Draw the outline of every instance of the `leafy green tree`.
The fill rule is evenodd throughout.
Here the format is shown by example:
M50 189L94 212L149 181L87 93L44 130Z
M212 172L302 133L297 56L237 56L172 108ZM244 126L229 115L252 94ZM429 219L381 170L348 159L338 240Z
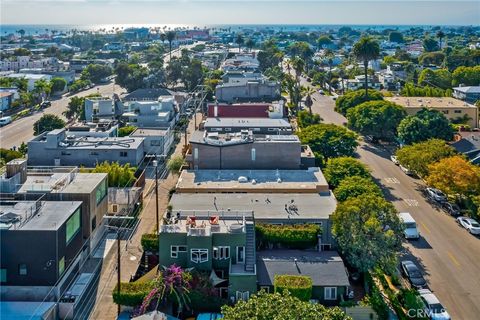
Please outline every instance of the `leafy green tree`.
M248 38L245 42L245 46L249 49L247 50L252 50L255 46L256 44L254 40L250 38Z
M397 31L391 31L389 34L389 41L392 42L400 43L404 43L404 41L403 34L401 32Z
M429 85L443 89L447 89L451 88L452 80L452 75L448 70L444 69L434 70L428 69L424 69L420 74L418 81L419 84L423 86Z
M190 91L195 89L196 86L202 83L203 77L204 77L204 73L201 61L197 59L192 59L188 65L183 71L182 69L182 81L185 85L186 89Z
M327 46L331 45L333 42L329 35L321 35L317 40L317 44L319 49L324 47Z
M56 77L51 79L52 88L52 92L62 92L65 88L67 84L67 82L65 79L58 77Z
M288 292L271 294L261 291L252 296L246 301L239 301L233 306L226 305L222 306L222 314L224 320L254 320L269 320L273 319L278 320L289 320L293 319L312 320L352 320L338 307L329 308L317 303L313 304L309 302L302 301L292 296Z
M325 161L331 158L345 156L352 156L355 150L358 145L357 141L357 137L355 133L343 127L332 124L324 124L320 124L312 125L303 129L298 135L303 144L308 144L314 153L317 160L320 165Z
M144 83L144 79L148 76L148 70L144 67L137 64L130 64L123 61L118 63L115 69L116 78L115 83L125 88L130 92L143 87Z
M82 71L81 75L81 79L84 80L88 80L92 82L93 83L99 83L104 79L112 75L112 68L108 66L100 64L90 64Z
M37 99L44 95L49 96L51 92L52 88L52 86L50 82L44 79L40 79L40 80L35 81L34 85L34 89L32 93L37 96Z
M24 157L27 154L28 150L28 145L24 142L22 141L21 145L18 148L18 152L20 152Z
M380 48L378 43L373 38L369 37L362 37L358 42L354 44L353 51L354 56L360 61L363 62L364 67L365 85L364 90L365 88L365 94L368 98L368 61L377 59L380 54Z
M445 141L438 139L432 139L425 141L405 146L396 151L396 155L400 163L405 167L411 170L421 177L424 177L428 175L428 166L444 158L452 156L456 153L453 148L445 143Z
M383 96L381 92L374 90L369 90L368 94L367 96L363 90L358 90L349 92L341 96L336 100L335 111L336 111L344 115L346 115L349 109L350 109L367 101L383 100Z
M480 84L480 65L472 67L461 66L457 68L453 71L452 78L452 85L455 86L463 85L466 86L476 86Z
M335 198L340 202L346 201L351 198L362 197L368 195L375 195L379 197L383 196L381 189L373 182L371 178L368 178L360 176L351 176L343 179L334 190Z
M167 66L166 69L166 79L167 83L171 86L175 86L182 76L183 69L181 60L175 57L169 61Z
M273 39L271 39L264 42L261 49L258 53L257 56L260 66L260 70L263 71L274 67L279 66L283 59L284 53L278 48Z
M287 47L287 51L289 52L292 57L300 57L307 65L308 63L307 62L313 57L314 53L310 46L307 42L301 41L296 41Z
M369 170L366 166L356 159L348 156L349 157L341 157L329 159L325 168L324 173L325 177L329 184L332 188L336 188L346 178L355 176L364 178L371 179Z
M19 151L21 150L16 151L3 148L0 148L0 158L3 162L4 164L10 162L10 161L15 159L22 158L23 156L23 154Z
M415 86L412 82L408 82L403 87L401 92L402 96L411 97L447 97L451 96L449 90L444 90L440 88L436 88L428 85L423 87Z
M18 48L14 50L13 55L16 56L29 56L31 55L31 51L25 48Z
M126 127L121 127L118 131L118 137L125 137L130 135L137 127L135 126L124 126Z
M179 155L175 156L173 156L168 160L167 165L167 169L171 172L175 174L178 174L185 161L183 157Z
M419 61L422 66L435 65L439 66L442 65L445 59L446 54L440 51L435 51L437 52L426 52L421 55L420 54Z
M299 127L301 128L305 128L312 125L318 124L321 122L321 118L318 114L314 114L304 110L298 112L297 117L297 122Z
M332 227L332 232L341 252L349 264L362 272L366 272L377 267L384 269L391 270L396 264L396 257L401 248L403 227L396 210L392 204L386 201L381 197L374 195L365 195L363 196L349 199L339 204L332 217L333 222Z
M55 129L60 129L65 127L65 123L62 119L55 115L51 114L44 114L41 118L34 123L33 127L34 131L34 135L38 135L41 133L51 131Z
M406 112L403 107L388 101L379 100L365 102L347 111L348 126L352 129L366 136L371 136L376 140L381 139L385 139L389 140L394 138L396 133L396 129L401 121L406 117Z
M135 168L131 167L130 164L121 165L117 162L111 162L105 161L101 163L98 163L94 169L90 172L97 173L108 173L108 183L109 187L116 187L123 188L132 186L136 179L134 175L135 171Z
M449 141L453 138L453 130L447 118L441 113L435 110L431 110L424 108L415 115L408 116L401 121L397 129L399 139L405 144L409 145L414 143L436 138Z
M423 41L423 47L426 52L430 52L439 51L440 48L439 47L438 42L434 39L430 37L426 37Z
M81 120L85 120L84 107L85 98L76 96L72 96L74 97L71 97L69 102L67 106L67 110L63 111L63 115L68 119L80 118Z

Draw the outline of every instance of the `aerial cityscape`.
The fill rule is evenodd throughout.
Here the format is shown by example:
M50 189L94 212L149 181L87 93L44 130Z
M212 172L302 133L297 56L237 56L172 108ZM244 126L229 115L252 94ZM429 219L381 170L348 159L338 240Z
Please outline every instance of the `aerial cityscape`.
M0 320L129 320L309 320L480 319L480 1L364 1L116 0L1 0L0 11Z

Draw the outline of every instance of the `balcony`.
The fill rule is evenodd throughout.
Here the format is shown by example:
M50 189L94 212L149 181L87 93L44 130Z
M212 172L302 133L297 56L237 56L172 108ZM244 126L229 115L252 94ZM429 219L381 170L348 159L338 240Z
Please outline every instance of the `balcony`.
M204 227L187 227L188 233L187 231L187 236L202 236L204 237L211 236L211 228L206 226Z

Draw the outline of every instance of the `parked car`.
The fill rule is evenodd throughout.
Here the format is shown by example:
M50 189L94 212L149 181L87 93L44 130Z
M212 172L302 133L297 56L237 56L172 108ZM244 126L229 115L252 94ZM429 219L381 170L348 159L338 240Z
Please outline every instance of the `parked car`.
M441 191L437 189L433 188L426 188L425 191L428 198L434 201L442 203L447 201L447 198L445 194Z
M405 260L401 262L402 273L406 276L412 286L418 289L418 288L422 288L426 286L426 282L420 270L415 264L415 263L409 260Z
M392 162L396 165L399 165L400 164L397 158L397 156L393 155L391 155L390 158Z
M428 289L419 289L418 292L422 301L425 306L425 312L428 317L433 320L447 320L452 319L448 313L445 308L440 302L438 298Z
M318 91L320 95L325 95L324 91L321 89L319 90Z
M460 209L455 203L445 202L443 203L442 204L442 208L450 215L455 217L460 215L461 214Z
M400 169L407 175L412 176L414 175L413 171L412 171L409 169L405 167L400 164L399 165Z
M51 102L47 100L45 101L43 101L40 105L41 108L46 108L51 106Z
M400 212L399 215L401 221L403 222L404 226L404 235L407 240L410 239L419 239L420 235L417 228L416 222L409 212Z
M1 118L0 119L0 127L8 124L12 122L12 118L10 116L6 116Z
M459 225L466 229L472 234L476 235L480 235L480 224L475 220L471 218L462 216L457 218L457 223L458 221Z

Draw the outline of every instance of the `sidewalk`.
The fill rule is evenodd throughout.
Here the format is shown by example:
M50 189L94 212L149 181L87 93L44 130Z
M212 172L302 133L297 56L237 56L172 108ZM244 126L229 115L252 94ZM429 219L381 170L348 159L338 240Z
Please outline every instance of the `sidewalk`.
M141 244L141 238L143 234L154 232L156 221L156 209L154 188L155 183L154 179L147 179L145 184L144 207L140 217L140 221L136 231L128 241L121 240L121 282L129 282L131 276L135 274L140 262L143 252ZM101 320L111 320L117 318L117 305L113 303L112 292L116 285L117 281L116 252L117 248L116 243L112 248L113 253L103 262L95 306L90 315L90 319ZM168 200L169 190L176 185L179 175L170 173L164 180L159 180L158 188L159 214L161 223L163 215L168 205ZM182 133L180 141L178 142L172 155L180 155L184 144L184 133ZM194 122L192 118L189 124L187 131L188 135L187 139L194 130ZM197 114L197 125L200 118Z

